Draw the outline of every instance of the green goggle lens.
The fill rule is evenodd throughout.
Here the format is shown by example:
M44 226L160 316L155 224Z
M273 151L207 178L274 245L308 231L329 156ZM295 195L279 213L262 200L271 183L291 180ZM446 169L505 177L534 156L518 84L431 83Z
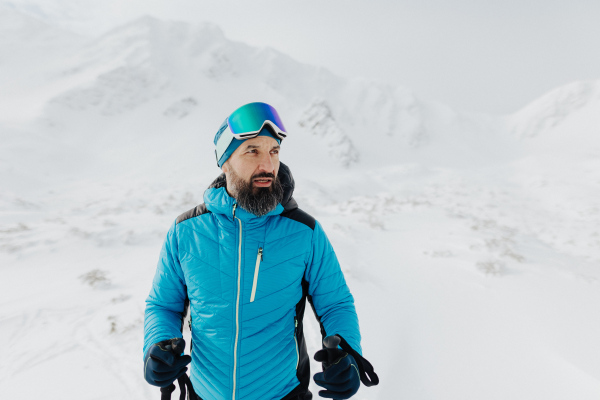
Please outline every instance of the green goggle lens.
M280 139L286 138L286 130L276 110L266 103L255 102L247 104L239 108L232 113L227 120L230 129L235 138L246 138L256 134L261 130L267 121L270 122L272 127L276 127L275 132Z

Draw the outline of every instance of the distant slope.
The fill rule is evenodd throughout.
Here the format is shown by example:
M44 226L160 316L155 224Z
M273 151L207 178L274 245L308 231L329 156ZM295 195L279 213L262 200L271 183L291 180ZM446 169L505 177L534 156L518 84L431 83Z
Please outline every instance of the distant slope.
M551 162L553 165L578 161L600 159L600 80L596 81L584 81L576 82L554 89L509 117L509 127L514 135L522 139L523 146L527 149L527 153L536 154L556 155Z
M570 119L576 118L580 114L584 114L583 118L589 117L584 113L589 109L597 111L590 116L594 117L584 122L593 125L600 126L600 89L600 81L579 81L557 88L538 98L510 117L511 129L520 137L527 137L531 138L541 136L547 131L560 128L562 124L571 123Z

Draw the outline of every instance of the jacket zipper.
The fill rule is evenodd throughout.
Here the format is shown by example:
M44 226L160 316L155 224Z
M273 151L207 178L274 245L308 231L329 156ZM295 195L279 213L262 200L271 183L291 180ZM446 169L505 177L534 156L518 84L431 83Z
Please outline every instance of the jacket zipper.
M258 277L260 264L262 260L263 256L263 249L261 246L258 251L255 267L255 270L254 274L253 283L251 294L250 302L253 302L255 298L256 289L257 285L257 281Z
M193 339L192 324L191 307L190 305L190 318L188 322L189 323L190 335L190 356L191 356L193 348Z
M233 380L233 389L232 400L235 400L236 394L236 385L237 363L237 350L239 335L239 314L240 296L241 274L242 247L242 223L239 218L235 217L235 212L238 204L234 204L233 209L233 218L238 220L239 224L239 238L238 261L238 272L237 289L236 312L236 332L234 348L234 357Z
M298 369L299 361L299 351L297 337L297 330L298 324L297 317L294 317L295 324L294 337L296 347L297 359L296 370Z

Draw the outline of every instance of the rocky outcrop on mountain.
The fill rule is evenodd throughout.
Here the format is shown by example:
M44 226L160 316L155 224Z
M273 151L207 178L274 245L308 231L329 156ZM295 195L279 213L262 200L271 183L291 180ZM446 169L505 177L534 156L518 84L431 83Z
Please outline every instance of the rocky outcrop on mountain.
M347 167L359 161L359 154L352 141L342 130L337 123L327 103L323 100L314 100L302 114L299 121L300 126L307 129L311 134L319 137L327 148L330 156L343 166Z

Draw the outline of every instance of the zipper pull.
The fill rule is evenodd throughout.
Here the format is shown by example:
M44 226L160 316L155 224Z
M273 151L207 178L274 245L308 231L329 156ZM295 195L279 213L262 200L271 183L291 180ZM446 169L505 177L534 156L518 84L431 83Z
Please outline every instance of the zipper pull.
M298 325L298 321L296 317L295 319L295 325L296 329Z
M233 217L235 220L235 212L237 207L237 203L236 202L233 206Z
M259 252L259 255L262 262L263 260L263 248L261 247L258 252Z

